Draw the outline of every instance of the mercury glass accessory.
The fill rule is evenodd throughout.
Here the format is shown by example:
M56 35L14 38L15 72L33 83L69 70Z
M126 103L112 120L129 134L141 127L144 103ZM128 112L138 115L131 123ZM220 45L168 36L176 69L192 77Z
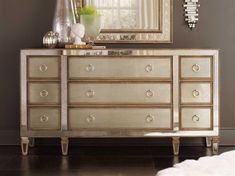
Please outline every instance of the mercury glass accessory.
M48 48L55 48L58 42L58 40L59 34L55 32L51 31L50 31L46 33L43 38L43 45Z
M73 42L71 37L70 36L71 30L71 26L76 23L76 17L74 7L74 1L76 0L57 0L56 2L56 6L53 23L53 31L57 32L59 34L58 43L60 47L64 47L65 44L70 44Z

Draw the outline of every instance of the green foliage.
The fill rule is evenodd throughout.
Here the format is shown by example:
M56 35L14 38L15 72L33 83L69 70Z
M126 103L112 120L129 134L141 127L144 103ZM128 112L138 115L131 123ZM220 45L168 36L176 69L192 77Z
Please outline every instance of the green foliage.
M82 15L99 15L99 13L97 11L96 7L92 6L84 6L86 7L82 7L79 11L79 14Z

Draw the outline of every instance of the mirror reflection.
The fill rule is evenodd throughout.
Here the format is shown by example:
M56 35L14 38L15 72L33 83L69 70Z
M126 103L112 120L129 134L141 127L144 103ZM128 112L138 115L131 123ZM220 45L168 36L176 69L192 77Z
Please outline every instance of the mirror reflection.
M94 6L97 8L98 12L102 14L104 19L103 31L108 32L106 31L115 32L115 31L122 32L143 32L156 31L154 32L160 31L161 28L160 23L161 19L160 14L160 0L84 0L84 5Z

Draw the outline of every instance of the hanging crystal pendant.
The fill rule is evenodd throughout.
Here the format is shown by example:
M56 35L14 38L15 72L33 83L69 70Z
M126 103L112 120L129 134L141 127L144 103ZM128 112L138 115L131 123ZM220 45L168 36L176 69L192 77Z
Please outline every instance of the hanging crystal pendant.
M76 22L76 16L74 4L75 4L75 0L58 0L56 1L56 5L55 12L53 22L53 32L57 32L59 34L58 39L58 43L59 47L64 47L65 44L70 44L74 41L73 40L70 36L71 29L71 25L75 24Z
M198 8L200 7L199 0L185 0L185 4L183 5L185 9L185 20L188 24L188 25L191 30L195 28L196 27L196 23L197 23L199 19L199 15L198 11L199 12Z

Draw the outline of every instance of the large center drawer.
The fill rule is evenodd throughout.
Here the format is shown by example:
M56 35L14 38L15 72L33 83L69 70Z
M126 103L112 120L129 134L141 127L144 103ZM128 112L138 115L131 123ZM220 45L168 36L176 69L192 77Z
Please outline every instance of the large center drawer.
M172 129L172 110L169 108L69 108L69 130L92 129L156 129L164 129L168 130Z
M83 58L85 57L70 57L68 62L69 66L69 79L80 79L84 78L89 79L97 78L110 79L128 79L132 78L141 79L141 78L170 79L172 74L172 61L171 57L139 57L132 58L128 57L114 58L116 57L109 58L89 57Z
M148 103L155 104L171 104L171 83L153 83L149 84L143 83L144 84L138 83L89 83L91 84L83 83L69 83L69 104L81 104L85 103L104 104L144 104Z

